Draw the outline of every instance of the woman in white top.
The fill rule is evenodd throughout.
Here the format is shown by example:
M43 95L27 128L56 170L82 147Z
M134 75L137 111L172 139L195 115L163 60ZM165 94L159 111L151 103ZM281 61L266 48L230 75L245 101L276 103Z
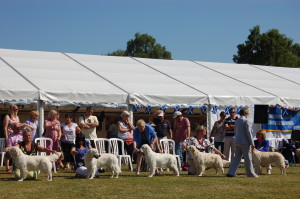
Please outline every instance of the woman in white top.
M215 147L223 153L224 151L224 141L225 137L224 132L225 134L225 128L224 121L226 117L226 114L223 110L220 114L220 120L216 121L214 124L213 128L211 132L211 138L214 137L214 143ZM219 149L220 147L221 149L221 150Z
M135 127L133 125L131 121L129 121L129 112L127 111L123 111L121 114L121 116L122 120L118 122L118 137L122 139L124 142L125 148L127 152L127 154L131 156L133 152L133 131Z
M74 145L77 132L78 134L81 131L77 124L72 122L72 119L73 115L71 114L66 114L65 117L65 123L61 123L62 134L61 141L61 145L64 156L63 163L63 169L65 169L69 168L69 163L74 161L72 156L71 154L71 150Z

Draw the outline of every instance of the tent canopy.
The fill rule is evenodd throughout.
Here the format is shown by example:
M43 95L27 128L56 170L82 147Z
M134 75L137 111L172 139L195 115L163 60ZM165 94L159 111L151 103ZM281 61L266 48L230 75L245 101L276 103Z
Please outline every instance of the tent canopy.
M138 58L92 55L52 52L46 52L0 49L0 73L1 77L0 102L17 102L21 103L41 100L48 103L85 105L89 104L102 105L132 105L136 104L157 106L164 105L172 106L179 105L184 106L206 104L241 106L259 104L279 105L291 107L299 107L300 101L300 80L296 78L300 76L300 69L239 64L185 61L175 60L162 60Z

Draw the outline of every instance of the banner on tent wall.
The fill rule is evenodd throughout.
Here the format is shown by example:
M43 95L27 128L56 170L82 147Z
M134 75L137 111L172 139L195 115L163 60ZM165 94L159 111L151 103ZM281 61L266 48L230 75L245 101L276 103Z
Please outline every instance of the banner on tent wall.
M262 129L266 131L288 133L295 129L300 129L300 112L299 110L295 110L279 107L270 107L269 110L268 120L268 124L262 124Z

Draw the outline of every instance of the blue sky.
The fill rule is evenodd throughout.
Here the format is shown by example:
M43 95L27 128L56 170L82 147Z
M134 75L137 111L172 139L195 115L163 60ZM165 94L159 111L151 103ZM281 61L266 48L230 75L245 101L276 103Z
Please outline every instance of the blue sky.
M156 38L157 42L165 46L172 54L172 59L218 62L232 62L232 57L237 51L236 46L246 40L250 29L257 25L261 25L261 32L265 32L270 29L275 28L298 43L300 43L300 1L296 0L0 0L0 48L30 50L63 52L104 55L118 49L125 49L127 41L133 38L136 32L149 34Z

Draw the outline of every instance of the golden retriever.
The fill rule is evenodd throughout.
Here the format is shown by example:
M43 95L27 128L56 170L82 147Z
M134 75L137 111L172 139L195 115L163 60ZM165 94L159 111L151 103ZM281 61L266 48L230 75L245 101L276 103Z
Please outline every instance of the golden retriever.
M262 166L266 166L268 175L269 174L271 174L269 166L271 164L275 164L280 170L282 175L285 175L286 173L286 169L285 160L284 156L280 153L276 152L261 152L254 148L252 151L252 161L255 165L255 172L259 175L263 174L262 173L262 169L261 168Z
M222 158L219 155L210 153L200 152L195 146L191 145L192 146L187 146L187 149L188 151L191 155L192 156L195 167L197 177L198 176L202 176L202 175L205 170L206 169L210 168L214 168L216 170L216 174L218 174L218 171L221 170L223 175L224 173L224 167Z

